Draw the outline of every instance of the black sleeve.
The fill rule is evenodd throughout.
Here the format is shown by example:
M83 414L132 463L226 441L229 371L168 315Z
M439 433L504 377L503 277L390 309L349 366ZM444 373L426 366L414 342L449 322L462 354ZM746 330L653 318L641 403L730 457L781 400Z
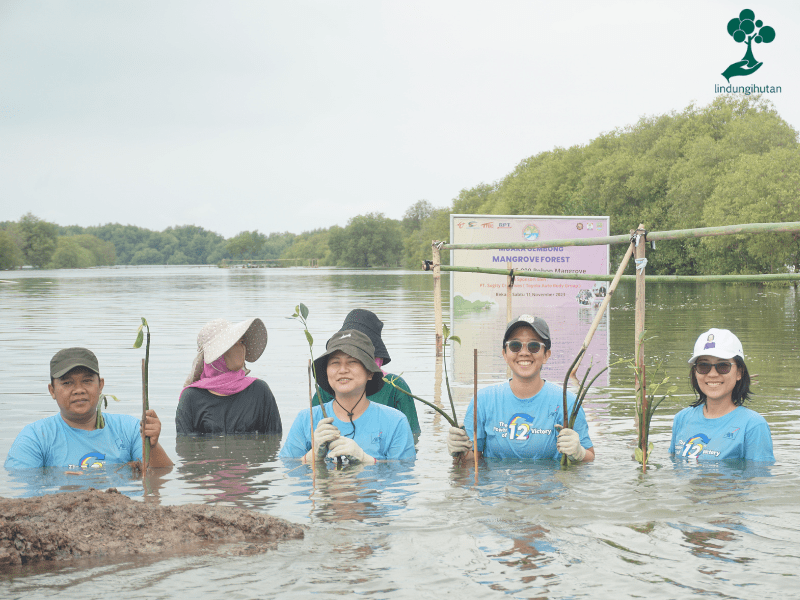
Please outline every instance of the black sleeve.
M276 400L267 383L261 380L265 388L264 395L265 409L264 413L265 417L262 430L266 433L273 433L282 434L282 422Z
M176 434L188 434L195 433L193 422L193 417L191 405L191 397L193 393L193 388L186 388L181 394L176 412L175 420Z

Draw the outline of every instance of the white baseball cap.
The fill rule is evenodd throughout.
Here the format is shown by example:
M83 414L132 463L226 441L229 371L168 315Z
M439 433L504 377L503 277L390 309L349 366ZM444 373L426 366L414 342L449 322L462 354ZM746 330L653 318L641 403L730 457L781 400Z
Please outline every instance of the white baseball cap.
M727 329L720 329L712 328L699 336L694 346L693 356L688 362L693 365L699 356L711 356L724 359L729 359L739 356L743 359L744 355L742 345L737 336Z

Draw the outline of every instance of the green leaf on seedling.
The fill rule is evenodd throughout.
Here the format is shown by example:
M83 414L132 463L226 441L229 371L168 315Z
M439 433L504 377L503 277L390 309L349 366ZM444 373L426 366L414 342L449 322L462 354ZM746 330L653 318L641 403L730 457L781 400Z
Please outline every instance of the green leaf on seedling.
M142 345L144 337L143 329L143 325L140 325L137 332L137 336L133 346L133 348L140 348Z
M148 324L145 318L143 317L141 318L142 322L142 326L148 326Z
M309 331L307 330L304 331L308 342L310 346L313 345L313 338Z
M448 324L443 324L443 336L446 341L449 337L449 327L446 325Z
M461 344L461 341L459 337L457 336L450 336L450 338L449 339L460 344Z
M643 454L641 449L637 447L634 454L635 455L635 459L640 463L644 462L643 461Z
M299 307L301 315L302 315L303 319L307 319L309 312L308 308L304 305L305 304L300 303Z

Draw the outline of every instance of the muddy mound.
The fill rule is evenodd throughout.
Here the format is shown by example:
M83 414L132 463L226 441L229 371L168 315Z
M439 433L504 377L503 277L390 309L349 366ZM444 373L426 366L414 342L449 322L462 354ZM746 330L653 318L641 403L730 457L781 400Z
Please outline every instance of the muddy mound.
M128 554L146 554L178 550L191 551L191 547L201 548L207 542L251 542L248 553L269 550L281 540L303 538L303 528L283 520L243 509L202 505L162 506L134 501L111 488L104 492L93 489L21 499L0 499L0 566Z

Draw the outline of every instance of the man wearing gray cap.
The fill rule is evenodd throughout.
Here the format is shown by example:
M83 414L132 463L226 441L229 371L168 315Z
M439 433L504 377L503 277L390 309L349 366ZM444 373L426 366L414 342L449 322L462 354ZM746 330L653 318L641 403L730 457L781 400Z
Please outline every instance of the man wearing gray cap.
M122 463L142 459L142 446L139 419L131 416L106 413L98 420L98 407L104 383L100 376L97 358L90 350L83 348L66 348L56 353L50 361L51 384L47 388L59 407L59 414L27 424L14 441L4 465L9 469L57 466L73 468L100 468L106 463ZM173 464L158 441L161 430L161 423L154 410L147 410L144 434L151 439L150 467L164 467Z

